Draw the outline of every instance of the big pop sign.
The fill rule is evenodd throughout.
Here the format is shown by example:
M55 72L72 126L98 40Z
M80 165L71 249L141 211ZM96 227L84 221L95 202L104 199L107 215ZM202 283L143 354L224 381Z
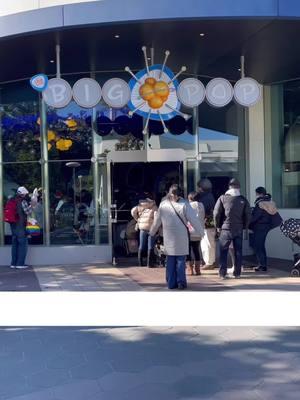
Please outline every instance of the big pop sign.
M59 78L51 78L42 92L43 98L46 104L54 108L62 108L67 106L73 98L76 103L80 106L87 109L95 107L99 103L101 99L112 108L122 108L130 102L132 93L130 88L127 82L118 78L113 78L107 81L101 88L98 82L90 78L83 78L77 81L72 88L66 80ZM190 108L197 107L205 100L212 106L217 107L223 107L230 103L233 99L239 104L245 107L249 107L254 105L261 99L262 95L261 85L255 80L249 77L245 77L236 82L234 86L227 80L223 78L213 78L205 87L201 81L195 78L189 78L182 80L176 91L179 102L183 105Z

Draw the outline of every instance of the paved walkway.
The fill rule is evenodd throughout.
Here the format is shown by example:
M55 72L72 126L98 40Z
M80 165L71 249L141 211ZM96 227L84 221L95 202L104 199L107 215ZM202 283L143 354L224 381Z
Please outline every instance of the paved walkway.
M0 329L0 400L176 400L298 400L300 383L300 334L298 328L256 328L200 327L178 328L167 327L163 328L56 328Z
M165 280L165 268L160 268L150 269L145 267L129 266L131 265L114 267L110 265L86 265L79 265L43 266L31 268L27 270L12 270L7 267L0 267L0 291L139 291L143 290L152 291L167 291ZM201 276L196 276L188 277L188 289L191 291L212 291L235 290L274 290L295 291L299 291L300 278L291 278L289 275L289 270L279 269L270 267L268 273L258 274L249 269L245 269L240 280L230 279L225 281L221 281L218 276L218 270L208 271L204 271Z

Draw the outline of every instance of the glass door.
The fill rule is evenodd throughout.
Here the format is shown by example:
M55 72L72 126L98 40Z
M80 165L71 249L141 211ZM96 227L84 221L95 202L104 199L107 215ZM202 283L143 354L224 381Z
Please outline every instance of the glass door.
M110 232L113 257L118 258L135 256L138 249L138 233L135 229L136 222L131 215L132 208L139 204L139 201L148 197L154 199L158 206L167 193L170 186L175 183L179 184L183 188L186 186L184 168L185 162L122 162L110 162L110 168Z

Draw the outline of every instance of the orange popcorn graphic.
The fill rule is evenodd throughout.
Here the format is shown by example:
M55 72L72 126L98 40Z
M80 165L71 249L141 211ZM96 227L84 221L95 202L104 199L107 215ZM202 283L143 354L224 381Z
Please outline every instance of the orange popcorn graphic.
M148 106L154 109L160 109L163 105L168 99L170 92L169 86L166 82L162 81L158 81L154 78L151 77L146 79L144 84L139 88L139 93L142 99L148 102Z

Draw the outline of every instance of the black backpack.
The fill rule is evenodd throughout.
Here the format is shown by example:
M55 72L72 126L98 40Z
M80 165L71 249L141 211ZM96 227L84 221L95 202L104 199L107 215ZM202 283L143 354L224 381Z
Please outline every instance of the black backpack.
M282 224L283 220L279 213L277 212L276 214L272 215L271 216L270 226L270 230L274 229L278 227Z

